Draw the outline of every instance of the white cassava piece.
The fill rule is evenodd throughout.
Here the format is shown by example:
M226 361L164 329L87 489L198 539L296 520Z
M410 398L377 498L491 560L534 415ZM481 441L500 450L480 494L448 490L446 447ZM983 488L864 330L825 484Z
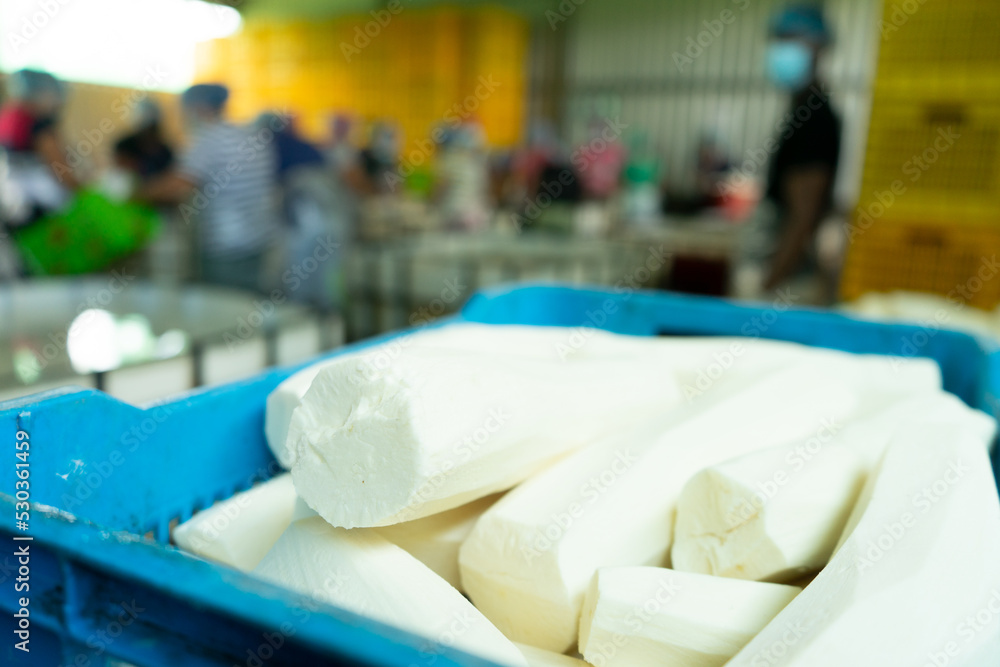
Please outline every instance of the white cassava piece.
M850 516L866 475L875 468L893 434L910 423L935 419L943 423L969 423L985 440L995 427L987 415L976 416L955 396L942 391L911 396L886 406L883 398L868 415L828 438L814 438L803 444L758 452L707 468L694 477L685 487L678 504L672 559L674 569L747 579L787 582L822 568L832 554Z
M457 508L412 521L374 529L383 537L407 551L456 588L462 591L458 562L459 548L471 533L480 516L500 498L502 494L494 494Z
M674 539L671 553L672 567L678 570L732 578L778 582L788 582L822 568L829 559L852 510L865 478L859 459L848 449L830 443L810 456L800 443L756 452L706 468L697 474L686 484L677 504Z
M527 667L527 663L519 650L508 640L453 587L408 553L371 530L349 530L332 527L319 516L294 521L254 571L255 575L323 602L399 628L424 638L429 642L424 648L432 658L440 645L453 647L506 666Z
M984 667L1000 664L1000 506L978 417L969 428L963 423L911 423L893 439L875 475L869 480L856 508L846 540L811 584L727 665L731 667L755 667L764 664L774 667L882 667L889 665Z
M514 643L516 647L520 650L527 661L529 667L588 667L588 664L582 660L565 655L555 653L527 645Z
M195 514L192 518L174 528L172 535L173 540L181 549L244 571L252 570L276 542L291 521L296 504L296 495L290 474L286 473L231 497Z
M390 525L444 511L516 485L571 452L634 423L671 410L681 401L676 379L659 368L599 360L570 363L425 349L408 349L375 376L352 356L322 367L293 415L288 434L298 451L292 473L297 493L330 524L347 528Z
M575 643L582 599L596 569L606 565L666 565L672 538L674 507L685 483L701 469L736 456L785 443L800 442L846 421L875 396L937 391L940 376L932 362L911 364L900 374L882 358L823 352L811 363L798 363L762 377L743 377L735 369L719 379L713 391L688 408L652 424L641 425L580 452L520 485L484 514L459 553L464 588L480 610L513 640L563 653Z
M802 591L797 587L768 583L737 580L652 567L618 567L599 569L588 591L581 618L580 635L580 650L586 660L600 667L661 667L667 665L682 667L721 667L760 631Z
M444 327L429 327L350 354L361 359L361 366L371 374L388 367L408 349L436 349L495 355L512 355L524 358L553 361L579 361L587 359L614 359L645 364L665 364L689 393L700 393L712 383L715 375L737 366L744 370L749 367L788 362L817 352L813 348L798 344L757 339L733 338L685 338L679 339L615 334L591 328L580 328L459 323ZM265 416L265 433L269 447L283 467L290 470L295 460L294 442L288 439L288 429L292 416L320 369L335 359L316 363L294 374L280 384L268 397Z

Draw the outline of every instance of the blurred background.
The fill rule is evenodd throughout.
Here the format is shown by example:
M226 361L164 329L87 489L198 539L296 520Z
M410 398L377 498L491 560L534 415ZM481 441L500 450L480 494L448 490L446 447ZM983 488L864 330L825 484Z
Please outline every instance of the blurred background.
M99 388L135 404L252 375L270 365L297 362L343 343L452 313L478 289L521 280L599 285L618 291L657 289L799 306L838 308L862 317L905 320L992 336L1000 329L997 251L1000 247L1000 5L992 0L533 0L438 2L431 0L85 0L0 0L0 400L69 384Z

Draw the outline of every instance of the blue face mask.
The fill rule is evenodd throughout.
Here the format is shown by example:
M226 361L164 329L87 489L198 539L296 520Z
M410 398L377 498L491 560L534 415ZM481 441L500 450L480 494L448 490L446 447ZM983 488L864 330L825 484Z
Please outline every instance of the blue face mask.
M812 72L812 51L804 44L794 41L773 42L769 47L767 54L767 70L769 78L780 87L793 90L801 89L809 83Z

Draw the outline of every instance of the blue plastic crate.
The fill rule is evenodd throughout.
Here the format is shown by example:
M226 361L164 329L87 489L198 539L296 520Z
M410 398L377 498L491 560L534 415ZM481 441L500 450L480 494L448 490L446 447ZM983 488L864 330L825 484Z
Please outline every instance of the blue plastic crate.
M259 665L486 666L485 662L447 650L436 656L421 655L417 638L289 592L166 546L170 521L187 519L192 513L279 471L263 440L263 417L266 395L299 367L273 370L252 379L192 394L158 406L136 409L94 390L63 390L0 404L0 440L7 463L0 503L0 534L5 545L0 554L0 605L5 619L0 664L72 665L82 667L107 664L111 657L144 666ZM996 417L1000 387L1000 358L995 344L958 333L855 321L837 314L743 306L713 299L641 292L619 292L544 286L489 290L473 297L459 316L435 324L442 327L461 320L490 323L596 327L632 335L739 335L764 337L856 352L931 357L941 365L946 389ZM31 513L28 542L15 543L15 432L21 428L30 435ZM17 608L15 544L30 544L31 659L13 648L14 612ZM336 352L382 342L395 334Z

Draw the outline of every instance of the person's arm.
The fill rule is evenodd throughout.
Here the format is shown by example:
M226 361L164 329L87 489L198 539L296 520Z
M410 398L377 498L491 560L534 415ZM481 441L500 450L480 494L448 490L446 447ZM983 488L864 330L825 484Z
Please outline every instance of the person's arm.
M171 171L150 181L138 189L135 195L135 199L153 204L179 204L184 202L192 196L197 186L189 177L176 171Z
M193 196L197 187L201 184L207 182L211 174L221 168L218 142L213 134L200 134L194 141L186 153L176 162L174 167L162 174L151 178L136 190L134 199L148 203L162 205L174 205L184 203Z
M765 286L769 290L777 287L791 276L799 266L817 227L826 210L827 200L834 176L832 169L827 165L816 165L795 168L786 175L780 185L786 205L784 231Z
M53 173L63 186L74 191L80 187L80 183L67 163L65 154L61 143L56 133L51 131L45 131L37 135L34 142L35 150L44 163L49 166Z

